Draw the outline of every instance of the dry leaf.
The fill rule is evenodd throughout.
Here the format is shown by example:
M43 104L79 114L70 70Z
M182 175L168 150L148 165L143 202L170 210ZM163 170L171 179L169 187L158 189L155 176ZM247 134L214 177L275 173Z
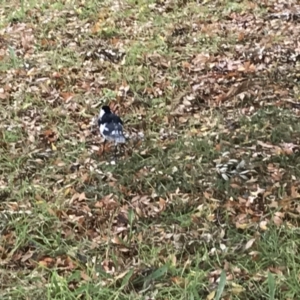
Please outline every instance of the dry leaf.
M256 240L257 239L253 238L251 239L247 242L245 246L245 250L247 250L252 247L254 243Z

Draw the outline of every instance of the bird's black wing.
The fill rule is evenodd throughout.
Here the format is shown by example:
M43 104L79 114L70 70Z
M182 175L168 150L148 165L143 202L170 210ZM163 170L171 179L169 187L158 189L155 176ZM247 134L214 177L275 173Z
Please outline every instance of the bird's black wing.
M113 117L113 122L117 123L121 123L119 124L123 125L123 122L120 117L114 114L111 115L113 115L112 119Z
M116 115L111 113L112 114L104 114L101 119L100 117L98 120L98 126L102 125L100 124L104 124L107 123L108 124L112 122L118 124L118 123L122 125L123 125L123 121L121 120L119 116Z

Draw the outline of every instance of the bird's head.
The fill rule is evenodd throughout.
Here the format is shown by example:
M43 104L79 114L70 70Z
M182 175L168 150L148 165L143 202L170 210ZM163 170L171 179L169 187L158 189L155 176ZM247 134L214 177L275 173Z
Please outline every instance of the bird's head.
M109 113L107 114L111 113L110 107L106 105L105 106L101 106L103 107L100 109L99 117L101 118L105 113Z

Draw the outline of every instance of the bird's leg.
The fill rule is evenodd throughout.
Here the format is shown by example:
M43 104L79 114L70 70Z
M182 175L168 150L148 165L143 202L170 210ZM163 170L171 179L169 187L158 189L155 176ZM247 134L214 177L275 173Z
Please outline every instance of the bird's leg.
M115 143L114 148L114 158L116 161L117 157L117 143Z
M106 148L107 140L105 139L103 143L102 154L106 160L107 155L106 150Z

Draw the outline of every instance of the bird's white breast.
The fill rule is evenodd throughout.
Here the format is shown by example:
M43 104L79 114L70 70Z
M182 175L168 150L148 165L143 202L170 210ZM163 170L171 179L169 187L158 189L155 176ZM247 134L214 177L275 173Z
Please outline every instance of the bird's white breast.
M106 124L100 124L100 129L99 127L101 135L104 136L105 136L105 131L109 131L107 127L106 128Z
M106 112L102 109L100 109L99 116L100 120L102 118L105 113Z

